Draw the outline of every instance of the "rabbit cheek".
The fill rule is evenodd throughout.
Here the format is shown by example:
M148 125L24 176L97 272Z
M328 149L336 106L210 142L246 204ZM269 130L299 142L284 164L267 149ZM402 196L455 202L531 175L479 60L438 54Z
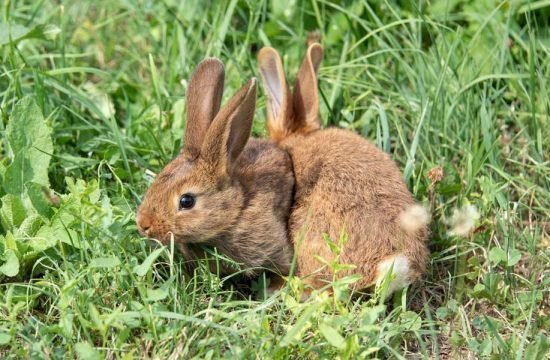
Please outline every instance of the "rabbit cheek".
M177 229L177 239L185 243L202 243L212 235L207 226L208 212L203 209L193 209L187 211L183 210L178 212L176 216L174 229Z
M234 206L242 202L243 193L234 192L227 188L225 191L217 192L208 195L204 192L197 198L197 202L194 208L189 210L179 210L176 214L174 224L174 233L177 240L186 243L206 243L215 245L221 236L229 230L230 226L234 223L240 212L240 206Z
M242 203L243 193L231 191L232 189L227 190L208 195L203 192L197 198L195 206L191 209L178 209L171 215L164 219L159 219L151 216L153 223L147 231L149 237L155 238L165 244L170 243L172 236L175 241L181 244L200 243L204 243L216 245L223 236L222 234L227 233L236 220L240 213L242 207L238 205ZM176 195L174 202L179 200L180 195ZM146 220L144 225L148 225Z

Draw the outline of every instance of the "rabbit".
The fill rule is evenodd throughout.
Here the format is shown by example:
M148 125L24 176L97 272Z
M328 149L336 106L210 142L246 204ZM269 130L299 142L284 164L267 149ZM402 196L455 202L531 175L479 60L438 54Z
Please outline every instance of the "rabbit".
M428 254L426 242L428 236L427 219L421 215L414 227L402 225L404 217L419 208L405 184L398 168L388 155L360 136L348 130L335 128L321 129L318 107L317 71L323 56L323 49L319 43L313 43L308 47L306 56L298 72L292 94L287 85L280 56L276 50L270 47L263 47L258 54L259 72L267 98L266 119L269 136L273 142L290 154L295 178L295 194L288 225L291 239L294 245L297 259L296 275L302 278L309 289L322 289L335 276L320 259L327 261L335 260L336 256L323 237L325 233L336 243L344 230L348 239L343 245L337 259L340 263L353 265L354 269L336 273L336 278L357 273L361 278L351 287L356 290L367 290L380 283L387 277L391 280L388 289L390 293L420 279L425 271Z
M136 221L139 232L144 236L156 239L167 245L173 237L174 243L188 260L204 257L203 245L214 247L221 253L248 270L243 270L246 276L251 277L258 275L257 268L263 268L282 275L288 274L293 256L293 249L288 236L287 225L294 185L292 166L289 155L268 140L249 139L255 110L256 94L256 78L251 79L220 109L224 83L224 65L216 58L208 58L199 64L190 79L187 94L186 123L183 150L157 176L146 193L136 213ZM233 266L221 265L220 275L228 275L237 271Z

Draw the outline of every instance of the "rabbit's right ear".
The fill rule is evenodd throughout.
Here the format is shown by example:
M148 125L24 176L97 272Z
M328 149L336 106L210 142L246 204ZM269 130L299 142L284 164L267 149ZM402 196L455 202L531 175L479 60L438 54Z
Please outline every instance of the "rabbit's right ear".
M309 45L304 59L296 78L293 93L293 102L296 119L296 130L303 133L307 133L320 128L319 113L319 98L317 80L317 72L323 57L323 47L318 43L315 42Z
M247 143L250 136L255 109L256 97L256 80L254 77L240 89L224 106L215 118L206 135L200 154L201 158L211 165L213 172L221 176L231 175L237 164L237 160Z
M202 61L197 67L190 79L187 91L187 99L186 122L184 141L184 146L182 152L185 157L192 159L198 158L208 128L219 111L223 93L224 81L224 67L222 62L215 58L209 58Z
M289 91L283 69L281 59L277 51L270 47L263 47L258 54L258 64L264 90L267 96L267 127L271 139L275 141L281 140L289 134L293 132L293 108L290 91Z

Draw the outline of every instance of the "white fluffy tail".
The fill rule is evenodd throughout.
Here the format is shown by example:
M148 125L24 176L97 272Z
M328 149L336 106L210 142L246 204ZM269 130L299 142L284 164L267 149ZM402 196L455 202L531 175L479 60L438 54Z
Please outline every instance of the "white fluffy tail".
M410 284L410 267L408 258L402 254L398 254L389 257L379 263L377 267L376 286L380 286L385 281L389 281L388 291L388 295L395 291L403 288Z

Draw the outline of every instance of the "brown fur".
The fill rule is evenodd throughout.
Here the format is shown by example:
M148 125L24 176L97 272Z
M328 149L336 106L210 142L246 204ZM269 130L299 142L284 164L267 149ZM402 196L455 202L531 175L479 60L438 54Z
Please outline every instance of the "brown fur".
M377 267L380 262L400 253L406 256L410 264L408 280L415 281L424 273L428 252L425 242L428 235L427 227L423 225L416 233L409 234L400 227L399 215L416 202L404 184L400 171L388 155L361 137L349 131L338 129L319 130L317 81L316 72L322 57L322 47L318 44L312 44L309 48L296 80L292 97L286 83L279 55L273 48L264 48L259 53L259 65L265 91L268 97L267 120L270 137L291 156L296 181L294 202L289 221L289 231L297 253L297 275L305 278L314 288L322 287L325 282L333 279L333 274L315 256L331 261L335 256L321 236L325 233L336 242L344 229L348 236L339 259L341 263L356 265L355 269L341 274L359 273L362 277L355 287L360 289L374 285L378 276Z
M143 235L157 239L164 243L169 242L172 236L183 254L193 260L204 255L197 245L214 246L223 254L245 267L262 267L284 274L288 273L293 254L288 238L287 223L294 183L290 159L287 153L266 140L248 140L255 108L256 84L254 79L250 81L219 111L223 86L223 65L216 59L207 59L200 64L191 78L187 96L188 100L186 131L182 153L164 168L148 190L137 212L136 219L138 228ZM186 193L196 194L196 205L190 210L179 210L179 198ZM221 267L222 273L230 273L234 271L231 267Z

